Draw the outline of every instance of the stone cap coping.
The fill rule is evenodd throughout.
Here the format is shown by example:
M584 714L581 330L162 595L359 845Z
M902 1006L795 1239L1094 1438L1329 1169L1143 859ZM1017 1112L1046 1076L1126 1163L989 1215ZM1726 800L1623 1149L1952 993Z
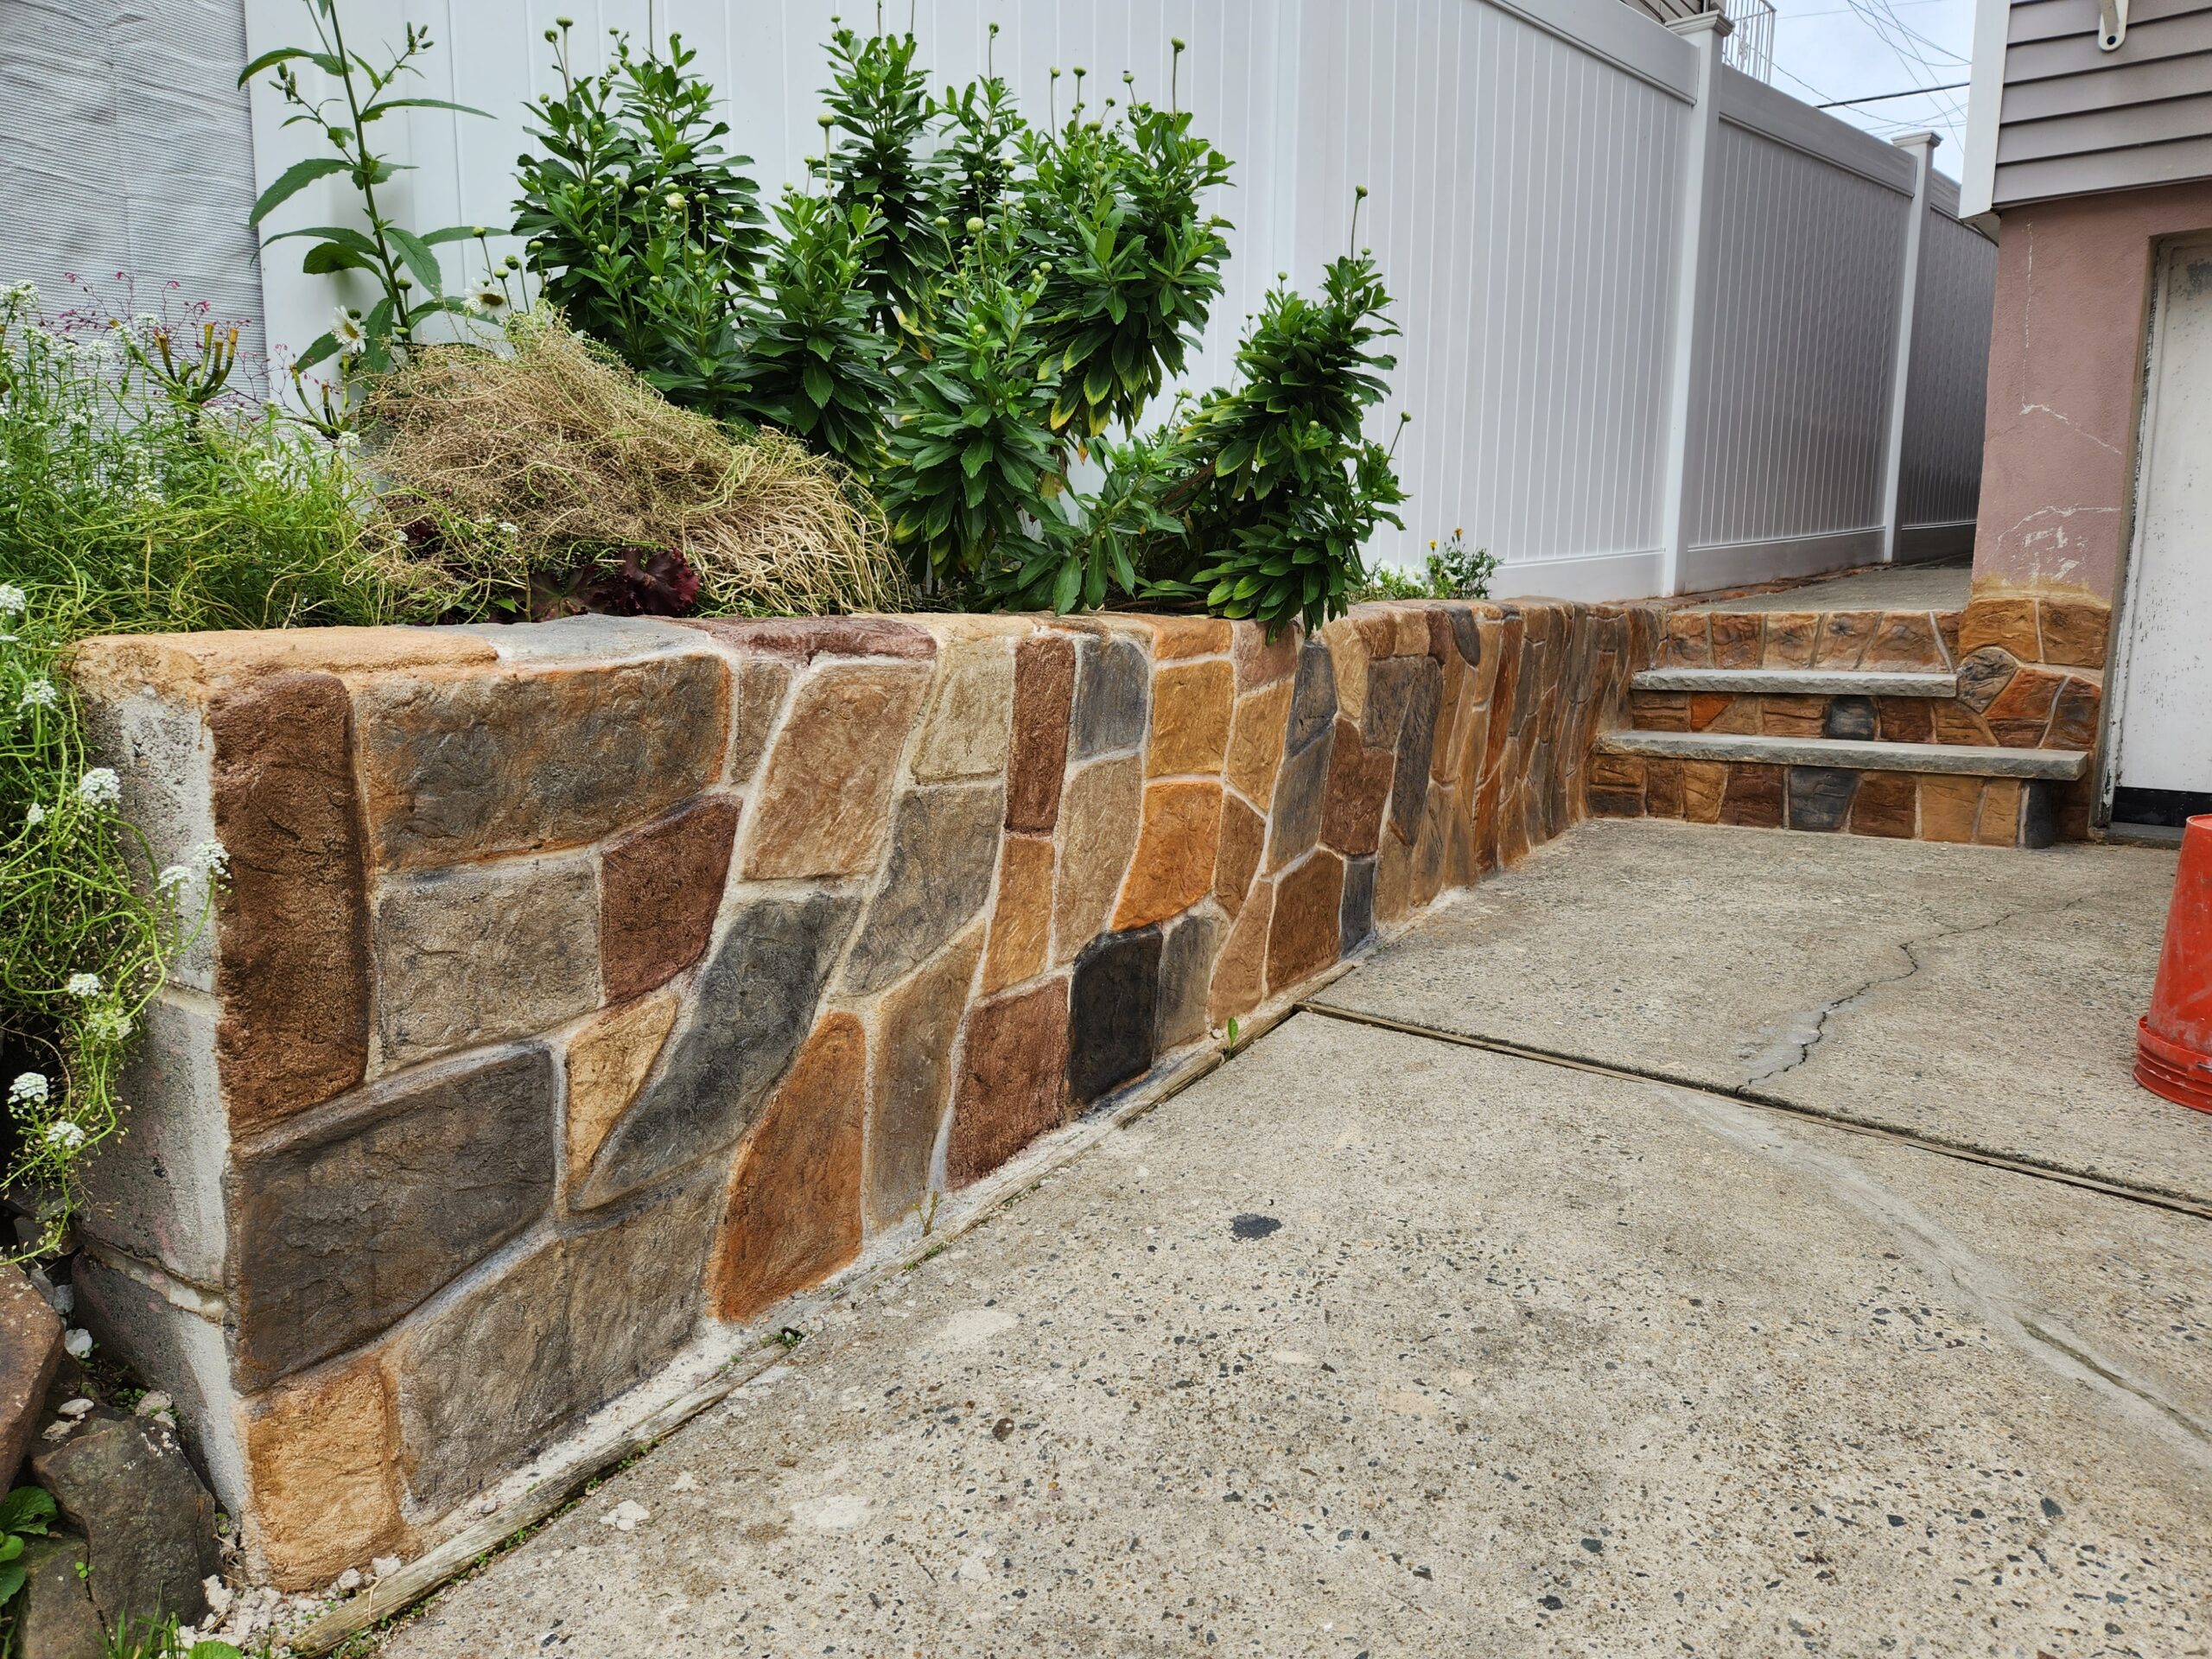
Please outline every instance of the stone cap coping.
M1712 734L1620 731L1601 734L1594 747L1601 753L1647 757L1829 767L1867 771L1891 771L2070 781L2083 776L2089 756L2083 751Z
M1634 690L1746 695L1881 696L1904 697L1954 697L1957 692L1957 676L1949 673L1815 669L1775 669L1661 668L1643 671L1631 677L1630 686Z
M277 673L305 671L344 674L436 666L497 665L500 655L489 640L459 627L348 626L97 637L78 645L71 663L72 677L86 691L111 698L146 690L168 700L197 706L219 690Z

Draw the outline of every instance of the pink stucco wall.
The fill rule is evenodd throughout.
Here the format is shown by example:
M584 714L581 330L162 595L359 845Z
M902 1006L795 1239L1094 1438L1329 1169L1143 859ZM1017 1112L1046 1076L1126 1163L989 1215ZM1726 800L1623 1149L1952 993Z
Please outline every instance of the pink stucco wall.
M2003 214L1989 367L1986 447L1974 566L1976 588L2084 589L2109 603L2114 597L2128 531L2149 282L2157 238L2212 227L2212 181L2021 207Z

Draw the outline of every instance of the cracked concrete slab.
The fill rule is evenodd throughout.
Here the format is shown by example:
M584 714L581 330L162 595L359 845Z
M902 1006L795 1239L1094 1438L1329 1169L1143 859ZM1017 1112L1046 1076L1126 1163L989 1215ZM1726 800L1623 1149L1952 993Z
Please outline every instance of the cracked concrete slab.
M1524 863L1465 894L1322 994L1321 1003L1711 1087L1745 1090L1801 1108L2162 1194L2212 1202L2212 1116L2184 1110L2141 1090L2131 1077L2137 1020L2149 1004L2176 861L2164 849L2072 845L2034 852L1650 822L1596 821L1531 854Z
M1662 1085L1595 1075L1303 1015L893 1284L817 1317L790 1357L391 1637L396 1659L775 1655L1713 1653L2200 1654L2212 1643L2212 1332L2200 1271L2209 1223Z

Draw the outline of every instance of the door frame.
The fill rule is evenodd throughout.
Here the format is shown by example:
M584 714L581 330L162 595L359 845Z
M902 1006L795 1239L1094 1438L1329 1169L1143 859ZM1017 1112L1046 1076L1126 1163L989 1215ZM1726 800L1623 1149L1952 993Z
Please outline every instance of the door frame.
M2132 482L2128 503L2125 564L2113 618L2103 697L2098 784L2092 818L2100 827L2109 827L2121 765L2122 725L2133 644L2133 620L2139 603L2145 527L2143 508L2153 461L2152 438L2156 428L2166 339L2161 327L2170 275L2177 258L2187 251L2212 247L2212 232L2194 232L2156 239L2152 246Z

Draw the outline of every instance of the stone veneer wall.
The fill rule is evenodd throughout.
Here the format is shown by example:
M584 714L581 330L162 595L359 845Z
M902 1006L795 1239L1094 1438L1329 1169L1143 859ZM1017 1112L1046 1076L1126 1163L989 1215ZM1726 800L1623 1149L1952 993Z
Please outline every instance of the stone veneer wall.
M921 1224L918 1213L1236 1017L1287 995L1386 926L1584 816L1583 756L1658 635L1655 610L1537 604L1366 607L1308 640L1206 619L944 617L682 624L594 618L504 629L333 631L96 640L79 657L133 813L162 851L219 835L234 871L213 934L154 1007L126 1137L98 1160L78 1283L91 1319L179 1399L257 1575L298 1587L448 1534L478 1495L606 1402L663 1368L707 1321L743 1321Z

